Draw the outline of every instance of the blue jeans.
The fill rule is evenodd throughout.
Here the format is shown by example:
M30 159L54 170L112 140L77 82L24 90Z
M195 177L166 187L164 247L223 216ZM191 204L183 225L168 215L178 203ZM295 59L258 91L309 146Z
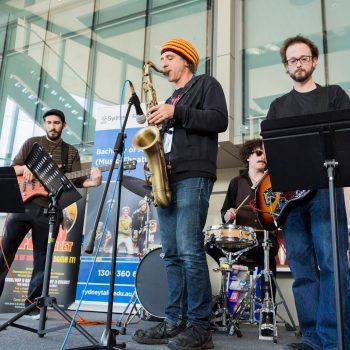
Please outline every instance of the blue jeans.
M195 325L208 329L210 325L210 317L212 305L212 295L208 269L204 247L204 238L203 229L206 221L210 196L214 183L213 179L200 177L181 180L171 184L172 200L167 208L157 208L164 259L167 274L168 288L168 302L165 313L167 322L178 325L182 324Z
M337 349L337 335L334 282L332 244L329 197L329 189L320 189L308 201L300 203L288 213L283 228L284 239L286 245L288 262L294 279L293 290L300 327L305 343L317 350L326 349ZM345 348L350 350L350 311L349 272L347 255L348 241L347 222L342 189L337 189L336 193L339 246L339 259L342 290L345 339L344 340Z

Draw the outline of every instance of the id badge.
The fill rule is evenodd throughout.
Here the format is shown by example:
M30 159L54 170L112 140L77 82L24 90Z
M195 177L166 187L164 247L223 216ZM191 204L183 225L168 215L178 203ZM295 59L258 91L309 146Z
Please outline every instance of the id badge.
M171 152L171 149L173 136L174 127L170 128L164 133L163 142L164 153L166 154Z

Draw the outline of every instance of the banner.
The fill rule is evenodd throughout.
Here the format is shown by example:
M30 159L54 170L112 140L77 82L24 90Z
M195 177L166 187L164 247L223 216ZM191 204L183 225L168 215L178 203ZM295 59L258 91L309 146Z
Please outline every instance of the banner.
M63 223L60 229L56 242L53 257L49 294L52 297L56 297L58 305L67 308L74 300L76 289L79 266L81 246L82 232L84 220L86 195L86 190L79 190L82 197L79 201L71 205L63 210ZM5 280L5 286L0 301L0 312L6 313L11 312L17 312L23 309L26 296L33 268L32 239L30 231L22 242L18 250L10 270Z
M157 218L155 209L152 205L148 205L143 197L135 192L143 191L142 184L144 180L144 164L146 160L143 152L136 149L131 144L133 137L140 127L131 113L127 126L126 133L124 161L137 160L137 166L135 170L125 170L121 196L120 211L117 213L117 199L118 195L117 180L119 169L114 170L112 178L103 208L101 217L98 223L93 254L89 255L85 253L84 248L89 243L108 173L103 174L103 184L99 187L92 190L89 195L86 222L84 232L84 241L81 260L75 306L80 300L84 291L81 310L106 311L111 277L111 259L116 230L116 221L119 220L119 230L118 234L116 270L114 289L114 311L122 311L129 301L135 289L135 277L140 258L148 251L159 245L160 239L157 227ZM92 166L106 166L111 165L114 154L114 147L120 128L120 122L117 111L117 107L105 107L98 110L96 117L96 126ZM148 236L145 235L147 210L149 210L149 225ZM94 265L90 280L87 285L88 276L93 265ZM100 248L95 259L97 249L100 244Z

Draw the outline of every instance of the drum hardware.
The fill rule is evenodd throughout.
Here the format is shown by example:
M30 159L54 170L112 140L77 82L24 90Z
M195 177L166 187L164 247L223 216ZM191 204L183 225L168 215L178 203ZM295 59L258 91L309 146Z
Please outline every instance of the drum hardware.
M221 293L220 298L217 304L218 308L213 314L211 321L213 328L218 331L227 332L230 334L236 333L238 337L241 337L242 335L238 327L238 323L233 329L233 316L230 311L227 288L228 286L228 277L230 272L234 271L237 267L236 265L241 255L250 250L259 244L256 240L255 243L250 246L235 252L227 251L219 246L219 248L224 254L226 258L226 261L220 263L219 269L222 273L221 280ZM211 236L210 242L213 244L215 238Z
M221 248L231 249L232 248L237 248L237 249L249 247L256 243L256 235L254 231L251 227L232 224L222 224L216 225L208 226L206 233L207 239L215 242L215 244Z
M126 175L123 176L123 181L122 186L124 187L135 194L140 196L141 197L145 197L145 196L149 197L151 192L151 188L147 185L146 181L142 180L138 178Z
M256 302L260 307L255 312L260 312L259 329L259 339L266 340L273 340L274 343L277 343L277 323L276 316L278 316L285 325L286 329L290 331L296 331L296 326L285 300L274 276L269 266L269 252L271 245L269 238L269 231L265 230L262 245L264 249L264 270L254 278L252 278L252 282L246 296L236 310L229 325L229 334L233 335L236 333L238 337L243 336L239 328L239 322L243 314L249 306L250 310L250 323L254 323L254 311ZM283 304L291 324L290 324L279 315L276 310L278 305ZM261 291L263 292L262 299L256 298L256 284L260 278L262 285ZM273 298L272 285L272 281L275 285L280 301L276 303Z
M149 248L149 233L150 229L149 225L150 221L150 206L152 202L152 201L151 197L147 194L144 198L146 200L147 204L147 210L146 223L144 228L145 232L146 240L146 248L144 248L144 253L146 254L150 251Z
M222 272L221 277L221 290L220 301L217 302L217 310L213 314L211 319L211 323L213 328L218 331L225 332L228 330L228 325L232 317L230 312L228 299L227 288L227 277L230 270L219 267L219 270Z
M136 291L134 291L127 305L123 311L121 315L120 319L117 325L120 327L120 334L126 335L126 328L128 324L130 324L133 319L137 316L139 316L139 318L142 318L141 315L143 311L141 307L138 307L138 300L136 295ZM122 320L123 320L126 315L126 319L124 323Z

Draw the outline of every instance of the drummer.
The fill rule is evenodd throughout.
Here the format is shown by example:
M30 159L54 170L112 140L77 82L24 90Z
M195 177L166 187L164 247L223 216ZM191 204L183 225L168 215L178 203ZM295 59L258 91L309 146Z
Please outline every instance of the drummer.
M231 180L227 192L226 197L221 210L221 215L223 223L232 224L251 227L256 233L259 244L243 255L246 257L255 261L262 271L264 268L264 250L261 244L263 237L263 228L259 222L256 214L251 208L250 203L254 198L254 191L253 189L262 177L266 166L266 159L262 141L261 139L253 139L244 143L240 151L241 159L247 168L238 176ZM275 257L278 252L278 244L276 235L270 233L270 238L272 245L270 248L269 264L274 276L276 277L276 262ZM275 286L273 283L273 293L275 296Z

